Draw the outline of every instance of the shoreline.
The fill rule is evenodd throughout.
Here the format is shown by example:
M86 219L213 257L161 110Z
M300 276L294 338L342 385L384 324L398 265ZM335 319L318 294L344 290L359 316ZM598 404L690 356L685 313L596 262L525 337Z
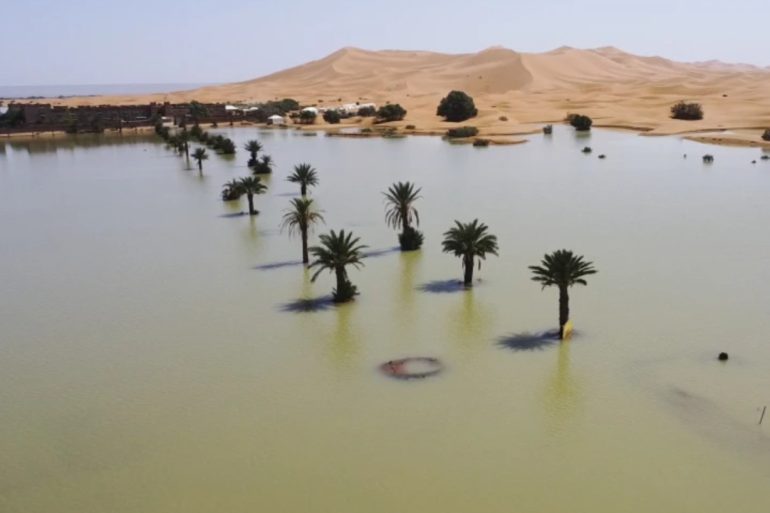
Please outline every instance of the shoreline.
M690 141L718 146L770 149L770 141L763 141L760 136L764 128L750 127L701 128L683 131L668 131L631 124L600 124L594 124L594 128L599 129L632 132L645 137L678 137ZM274 126L246 121L235 122L231 127L252 127L264 130L292 130L303 132L325 133L328 137L359 138L399 138L409 136L427 136L446 137L446 131L431 128L421 129L406 129L407 122L403 121L373 125L364 118L360 120L336 125L323 124ZM528 142L527 138L519 139L513 138L543 133L539 123L527 123L515 126L510 130L501 130L497 127L480 128L477 136L452 140L451 144L471 144L477 139L488 139L491 145L516 145ZM144 135L154 132L154 127L150 126L123 128L123 133L110 129L98 134L94 133L69 134L64 131L23 132L0 134L0 140L29 139L55 139L81 135ZM369 128L372 132L345 132L345 130L360 130ZM212 123L201 123L200 126L211 129ZM220 123L218 128L231 128L229 124ZM541 124L558 124L565 125L565 123L545 123Z

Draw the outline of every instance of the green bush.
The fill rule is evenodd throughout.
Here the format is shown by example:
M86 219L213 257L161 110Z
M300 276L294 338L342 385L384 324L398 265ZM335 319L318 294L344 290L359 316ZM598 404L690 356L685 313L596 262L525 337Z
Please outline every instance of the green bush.
M546 135L551 135L553 131L553 126L549 124L550 125L545 125L543 128L543 133Z
M590 131L592 124L592 119L587 116L579 114L569 114L567 117L567 121L578 131Z
M688 103L681 101L671 107L671 117L675 119L684 120L699 120L703 119L703 111L701 105L697 103Z
M340 123L341 117L340 113L335 110L328 110L323 113L323 118L327 123L332 124L336 124Z
M470 126L466 126L464 127L454 128L447 130L446 137L453 138L462 138L473 137L477 135L479 131L476 127Z
M303 110L298 117L300 124L312 124L316 122L317 115L314 111Z
M477 138L479 139L474 140L473 145L475 147L486 147L490 145L490 141L491 140L487 139Z
M451 91L448 95L441 100L437 110L437 115L444 117L446 121L455 122L461 122L476 116L478 112L475 106L473 98L461 91Z
M376 115L377 111L374 107L369 106L365 106L358 109L357 115L361 117L372 117Z
M410 226L407 230L399 234L398 238L399 238L400 247L402 251L411 251L419 249L422 245L424 241L424 236L421 232Z
M377 112L377 116L378 120L384 122L397 121L402 120L405 116L407 112L403 107L398 104L389 104L379 108Z
M416 128L416 126L411 124L410 125L406 125L405 129L410 130L415 130Z
M770 129L766 129L763 134L762 137L762 139L766 141L770 141Z

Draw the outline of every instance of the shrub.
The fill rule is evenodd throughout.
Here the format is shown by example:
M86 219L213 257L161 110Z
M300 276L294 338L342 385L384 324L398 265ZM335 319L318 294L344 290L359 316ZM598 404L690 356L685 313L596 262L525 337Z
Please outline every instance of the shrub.
M550 125L545 125L543 128L543 133L546 135L551 135L553 131L553 126L549 124Z
M462 138L473 137L478 135L478 128L471 126L467 126L463 127L448 129L446 135L450 138Z
M447 96L442 99L437 109L437 115L444 117L446 121L455 122L461 122L476 116L478 112L475 106L473 99L468 95L461 91L451 91Z
M376 115L377 111L375 107L369 106L365 106L358 109L357 115L363 117L372 117Z
M567 121L578 131L590 131L592 124L592 119L587 116L579 114L569 114L567 117Z
M405 129L410 130L415 130L416 128L416 126L411 124L410 125L406 125Z
M485 147L489 146L491 140L479 138L474 140L473 145L475 147Z
M327 123L332 124L336 124L340 123L341 117L340 113L335 110L328 110L323 113L323 118Z
M199 125L195 124L189 131L190 135L192 138L200 140L201 135L203 132Z
M712 163L714 160L714 156L710 154L704 154L702 158L704 163Z
M506 116L500 116L498 119L503 122L506 122L510 119Z
M377 112L377 116L378 120L385 122L396 121L402 120L405 116L407 112L403 107L398 104L389 104L379 108Z
M583 153L588 154L592 153L592 148L587 146L585 147L584 147L582 151Z
M299 122L302 124L312 124L316 122L317 115L314 111L304 110L299 114Z
M762 139L766 141L770 141L770 129L766 129L763 134L762 137Z
M218 140L214 146L217 151L223 154L235 154L236 151L234 142L231 139L222 137L222 139Z
M411 251L419 249L422 245L424 241L424 236L421 232L410 226L407 230L399 234L399 242L402 251Z
M686 120L698 120L703 119L703 111L701 105L697 103L688 103L681 101L671 107L671 117L675 119Z

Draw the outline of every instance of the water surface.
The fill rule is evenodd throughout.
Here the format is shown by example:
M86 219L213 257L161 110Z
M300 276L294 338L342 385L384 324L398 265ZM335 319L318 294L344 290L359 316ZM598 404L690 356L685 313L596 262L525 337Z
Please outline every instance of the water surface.
M527 145L476 149L422 136L393 140L301 137L288 130L266 132L242 128L223 130L239 144L258 136L278 164L266 195L256 198L259 217L233 216L247 206L223 204L217 196L224 181L247 174L244 150L232 159L211 155L201 176L152 137L112 136L0 142L0 511L9 513L196 512L556 512L766 512L770 506L770 427L757 425L761 407L770 402L767 283L770 278L770 162L759 160L760 150L706 146L686 141L595 130L587 139L558 128L552 137L533 136ZM334 308L325 301L334 284L329 274L312 283L300 264L300 242L279 231L280 216L298 189L284 179L294 164L306 161L318 168L321 184L312 191L331 228L352 229L370 247L365 269L350 274L362 293L353 304ZM527 268L549 250L570 248L593 260L600 272L571 295L576 339L561 345L539 335L557 324L557 293L530 282ZM484 262L473 291L459 291L460 261L440 252L441 235L454 221L479 217L499 237L501 256ZM426 244L420 253L400 254L395 233L385 226L382 193L392 181L408 179L424 187L419 207ZM446 368L440 376L420 382L391 380L377 372L381 362L413 355L440 357ZM719 350L732 354L727 365L715 361ZM711 166L700 162L703 152L716 156Z

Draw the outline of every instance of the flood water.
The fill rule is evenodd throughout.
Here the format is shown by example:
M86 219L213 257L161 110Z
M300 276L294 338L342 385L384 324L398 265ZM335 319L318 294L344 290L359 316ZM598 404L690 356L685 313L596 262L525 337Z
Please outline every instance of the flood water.
M351 513L420 512L767 512L770 508L770 418L758 426L762 406L770 405L770 161L761 161L761 150L706 146L682 140L596 130L587 139L560 128L549 138L534 134L528 144L482 148L452 145L433 137L357 140L236 127L225 131L239 146L257 136L277 163L267 194L255 198L259 217L232 216L247 207L220 202L221 184L248 172L243 149L232 159L212 154L201 175L153 137L80 137L55 141L0 141L0 511L4 513L319 512ZM361 293L354 303L336 308L321 300L335 285L327 273L314 282L300 264L300 242L279 231L280 217L298 188L284 178L301 161L317 167L321 183L312 193L332 229L352 229L370 249L363 269L349 274ZM531 281L528 269L550 250L569 248L594 261L599 273L571 292L575 339L560 345L537 335L557 326L557 292ZM440 237L455 219L470 221L478 217L499 237L500 257L485 260L473 291L460 291L461 261L441 252ZM412 180L424 189L418 205L426 242L422 252L398 253L396 233L385 226L381 191L396 180ZM444 372L423 381L394 381L378 371L382 362L409 356L439 357ZM701 163L704 152L716 156L713 165ZM731 353L727 363L715 360L720 350Z

